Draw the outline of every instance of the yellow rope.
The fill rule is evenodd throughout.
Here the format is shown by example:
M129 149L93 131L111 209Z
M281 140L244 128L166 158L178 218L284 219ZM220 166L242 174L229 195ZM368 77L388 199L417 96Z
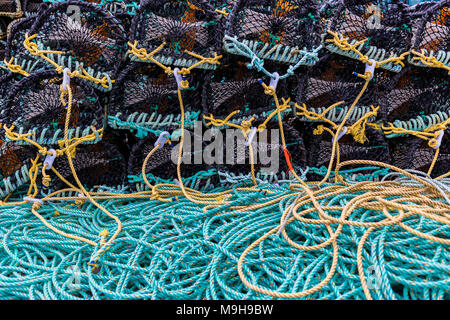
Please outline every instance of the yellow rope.
M61 55L66 54L61 51L47 50L39 50L37 44L31 41L37 37L37 34L29 36L26 32L24 43L24 47L28 50L30 54L37 56L41 58L52 65L58 73L63 73L64 67L59 65L54 61L46 56L45 54L54 54ZM105 88L110 88L110 84L114 83L116 80L109 80L106 76L102 78L98 78L94 77L87 72L81 65L80 67L81 73L77 70L66 73L72 78L78 77L95 83Z
M412 49L411 52L416 56L412 58L414 62L415 61L419 61L423 64L429 67L437 68L441 68L445 70L450 74L450 66L445 65L445 64L440 61L437 60L436 57L432 56L426 56L425 54L425 50L422 49L421 52L415 51L417 50Z
M371 61L370 61L369 57L361 53L357 48L362 44L369 40L365 39L356 42L352 45L348 42L348 38L346 38L342 35L332 31L328 30L328 33L334 37L325 41L331 43L336 46L340 49L344 51L349 51L353 52L357 54L361 62L366 64L367 63L371 65ZM405 52L397 57L393 57L386 59L382 61L377 61L375 67L377 68L383 65L391 62L395 65L400 65L403 67L405 66L403 61L408 54L409 56L409 52Z

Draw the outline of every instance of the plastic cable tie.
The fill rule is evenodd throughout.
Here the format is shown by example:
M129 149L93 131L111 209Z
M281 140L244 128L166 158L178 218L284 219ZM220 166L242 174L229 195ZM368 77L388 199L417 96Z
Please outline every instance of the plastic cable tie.
M257 130L257 128L252 126L251 131L248 135L248 140L244 142L244 144L245 146L249 146L252 142L256 134Z
M336 138L338 142L342 137L343 136L347 133L348 128L347 127L343 127L341 131L338 134ZM334 143L334 139L335 139L334 137L332 142Z
M47 151L51 153L52 154L47 154L45 159L44 162L44 166L47 165L46 168L47 169L51 169L54 161L56 159L57 155L56 150L54 149L50 149Z
M159 145L158 149L162 148L166 142L169 137L170 137L170 133L166 131L163 131L159 136L155 143L154 142L154 147L157 147Z

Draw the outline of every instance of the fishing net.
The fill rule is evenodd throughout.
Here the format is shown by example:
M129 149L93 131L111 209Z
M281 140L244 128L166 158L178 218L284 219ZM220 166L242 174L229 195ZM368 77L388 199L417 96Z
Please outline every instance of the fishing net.
M4 129L0 127L0 196L3 198L20 187L29 182L29 170L32 165L31 161L36 157L36 153L31 146L27 146L19 145L13 142L7 140Z
M20 0L1 0L0 3L0 17L5 17L16 18L22 16L23 14L22 8Z
M449 155L448 128L444 134L444 135L436 161L431 172L428 172L434 160L436 150L430 147L426 142L421 139L413 137L397 137L388 142L391 146L393 158L393 164L401 168L406 169L418 170L436 177L448 173L450 170L449 163Z
M432 70L426 70L415 68L406 69L393 81L391 86L384 91L384 96L381 100L380 116L385 121L389 121L399 125L402 122L409 122L401 126L413 128L414 124L409 120L420 117L427 121L425 117L435 114L443 113L443 116L449 109L450 105L447 97L450 92L450 86L448 80L443 75L443 73ZM439 120L443 121L446 119L439 116ZM435 119L431 123L437 123Z
M203 114L209 114L209 113L222 118L237 110L241 110L235 117L239 119L250 116L263 117L263 113L274 109L275 105L273 99L268 95L264 94L264 89L259 82L259 77L251 70L246 67L246 63L240 59L229 58L223 62L221 66L215 71L213 77L205 79L204 89L206 90L206 98L203 102Z
M33 67L39 63L33 58L35 57L31 57L24 52L23 47L23 43L25 40L25 35L34 22L36 16L32 15L32 16L14 20L10 23L7 30L8 36L6 41L5 56L5 61L12 63L16 65L20 65L25 72L30 73Z
M20 54L37 59L48 68L56 68L60 73L66 67L70 69L72 76L77 76L85 79L103 90L112 90L112 81L120 63L121 57L126 52L125 41L125 33L121 25L113 16L102 10L100 6L78 1L68 1L68 2L53 4L46 9L41 11L25 34L20 36L25 38L22 46L17 48Z
M141 3L138 11L133 20L130 30L131 44L136 40L139 48L144 48L149 52L157 51L154 56L155 60L164 65L171 65L186 68L193 66L203 58L211 58L221 50L222 28L214 8L205 1L187 1L183 0L175 1L166 0L162 1L146 0ZM215 69L215 64L202 63L197 68ZM132 59L139 59L132 56Z
M5 47L5 42L2 40L5 40L7 36L7 29L9 22L9 20L5 18L0 18L0 37L1 49L3 52L3 56L4 54Z
M124 184L126 175L126 161L123 155L117 147L112 143L108 142L107 138L93 145L84 145L77 148L74 159L72 159L75 171L78 177L85 187L90 188L103 185L108 186L118 186ZM62 177L73 185L77 185L66 157L58 157L54 163L54 168L59 172ZM56 175L52 174L52 183L49 187L54 191L65 188L68 185Z
M313 65L317 60L317 53L321 46L320 36L323 28L318 12L318 2L312 0L304 1L295 1L273 0L263 1L241 0L235 2L232 10L228 17L226 32L224 39L224 47L227 52L233 54L243 55L251 59L249 66L260 71L272 70L271 66L264 67L264 63L272 61L290 66L285 76L289 76L297 68L302 65ZM277 70L281 70L278 65Z
M408 7L402 0L387 0L375 1L369 0L365 1L341 0L337 6L332 18L328 21L327 28L328 35L325 38L326 48L331 51L342 55L361 60L363 56L367 59L372 59L378 62L385 62L380 67L392 71L397 72L402 69L402 65L394 60L390 61L388 59L398 58L410 49L412 38L412 27ZM359 54L349 48L351 47L359 51ZM346 39L344 44L342 39Z
M135 133L137 137L142 138L151 133L158 135L165 130L171 131L179 128L180 122L180 107L177 94L177 85L175 80L155 65L134 62L129 64L119 75L116 80L115 89L112 93L109 106L109 123L111 127L118 129L128 129ZM187 127L193 128L193 121L197 120L199 112L201 98L201 85L198 81L194 81L190 76L186 76L189 82L190 87L182 92L184 107L187 112L185 118Z
M148 161L145 167L145 171L148 180L151 184L167 182L172 184L179 180L177 173L179 142L177 145L174 141L173 147L159 148L155 150L152 156ZM157 137L150 133L149 136L137 142L133 147L131 151L128 163L128 175L129 179L135 187L148 189L148 186L144 185L144 181L142 177L142 166L147 155L155 148L155 144ZM185 140L190 142L183 144L183 155L180 162L180 170L182 177L188 178L193 176L198 172L207 170L208 166L203 163L195 164L197 158L195 155L196 149L188 139L188 135L192 136L196 133L185 130ZM203 156L201 152L204 146L202 145L198 150L201 160ZM191 181L193 186L196 181ZM176 137L172 133L173 139Z
M426 8L416 9L414 13L417 18L417 29L414 35L413 42L413 57L409 61L416 65L439 68L443 68L450 72L450 13L450 1L441 1Z
M63 136L66 115L67 101L61 99L61 87L62 79L56 71L48 70L44 71L38 71L19 81L9 90L0 122L8 126L15 125L13 131L24 133L31 133L31 139L41 145L56 145ZM77 79L73 79L70 84L73 93L72 102L72 110L69 123L69 139L92 134L91 125L97 130L104 128L105 116L105 110L100 104L94 90L83 82ZM96 136L92 143L101 138Z

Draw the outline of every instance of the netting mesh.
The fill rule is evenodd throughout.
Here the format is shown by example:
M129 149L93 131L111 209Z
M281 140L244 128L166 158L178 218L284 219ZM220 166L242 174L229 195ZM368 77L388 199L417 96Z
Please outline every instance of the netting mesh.
M58 138L61 138L65 122L67 105L61 101L61 93L60 89L62 80L56 71L39 71L17 82L13 87L8 90L8 95L6 99L4 111L1 114L1 118L0 122L9 126L13 124L18 128L26 132L38 131L40 135L33 137L45 144L56 144ZM97 129L103 128L105 112L92 88L91 88L81 81L73 79L71 83L71 87L73 94L72 111L69 126L82 132L89 131L92 125Z
M245 44L250 48L261 58L294 64L303 57L299 50L311 51L320 45L320 36L323 27L321 21L318 17L318 2L311 0L303 1L267 0L263 1L241 0L235 2L232 10L228 18L228 27L226 30L227 35L238 38L236 39ZM239 53L231 49L229 51L234 54Z
M450 180L450 69L449 34L450 0L432 1L412 6L409 0L117 0L46 0L0 1L0 299L275 299L448 299L448 220ZM71 279L77 276L81 285L73 289Z
M144 137L150 132L157 134L163 130L174 130L178 128L180 124L180 110L177 89L177 85L174 79L170 77L161 69L156 65L137 62L133 62L126 67L119 75L115 83L116 90L112 93L109 105L110 125L116 128L129 128L140 138ZM189 82L189 88L181 93L185 110L188 114L186 121L187 126L192 126L191 120L197 119L196 115L201 108L202 94L202 84L190 75L185 77Z
M5 53L5 59L9 62L11 58L15 59L18 64L25 63L36 63L36 59L28 54L27 53L23 46L25 39L25 35L31 27L35 20L36 16L31 16L29 17L13 20L8 27L8 32L9 34L7 38ZM44 64L40 64L41 68Z
M213 76L205 79L205 93L207 98L203 103L203 114L211 114L219 116L226 116L236 110L242 111L236 117L241 117L251 115L259 116L262 112L274 109L274 103L270 96L264 95L264 89L259 82L259 78L257 74L246 67L247 63L240 59L230 58L222 62L224 63L215 71Z
M215 52L220 52L221 41L223 32L219 19L212 6L206 1L201 0L197 1L187 1L183 0L173 1L167 0L161 1L147 0L141 2L139 11L134 18L130 31L131 40L137 40L140 47L144 48L151 52L163 44L166 43L154 58L164 64L185 67L192 65L199 60L186 52L190 52L205 57L212 57ZM201 68L213 68L214 66L205 64L198 66Z
M178 153L179 143L174 142L174 147L167 147L157 149L147 163L144 173L149 174L148 179L151 183L164 181L168 181L170 183L175 183L174 179L178 180L177 169L177 162L172 160L177 158ZM154 148L157 137L151 134L147 137L137 142L132 148L128 163L128 176L141 176L140 182L143 184L142 175L142 167L144 160L150 151ZM182 176L182 178L189 177L200 171L207 170L208 166L204 164L194 164L195 151L194 146L185 143L183 146L183 160L180 165ZM185 131L185 137L187 140L187 135L193 136L195 134L190 131ZM197 151L201 153L201 149Z
M392 84L390 91L388 88L384 91L384 96L381 103L382 106L380 114L381 118L386 121L403 120L409 120L418 116L425 116L439 112L446 112L450 107L448 99L450 87L448 80L444 77L439 77L439 70L422 70L408 68L404 70Z
M83 70L95 78L102 78L113 79L120 64L120 59L126 50L125 43L126 38L124 29L116 19L97 5L76 1L70 1L62 3L53 4L46 10L40 13L27 32L29 36L37 35L32 41L37 45L38 50L48 50L60 52L50 55L50 59L60 66L83 73ZM47 67L54 67L46 61ZM111 90L111 82L106 86Z
M14 18L22 16L23 14L22 8L20 0L1 0L0 3L0 17L4 16Z
M103 137L102 141L92 145L84 145L77 148L75 156L72 160L78 177L86 187L90 188L103 185L112 186L118 186L124 183L126 175L126 159L114 142L114 137L109 137L107 132ZM75 185L76 183L66 157L60 157L54 163L55 168L66 180ZM65 187L66 183L62 181L54 174L52 174L52 190L58 190Z
M418 170L427 173L432 163L435 156L436 150L429 147L429 145L421 139L408 137L400 137L393 139L390 142L393 158L393 164L403 169L407 169ZM448 173L450 170L450 145L448 137L449 131L448 128L444 134L438 157L431 173L432 178Z
M442 1L439 3L435 4L430 8L425 11L419 10L417 14L421 14L421 19L418 19L417 26L417 30L414 36L413 43L415 49L424 50L428 56L433 51L436 55L440 50L446 53L450 52L450 1Z
M330 106L338 102L343 101L343 106L349 106L355 99L362 89L363 83L360 79L353 74L353 72L363 73L365 66L353 63L347 59L336 55L329 55L319 64L311 68L306 81L306 85L304 84L303 90L299 91L296 100L299 103L303 103L310 108L318 108ZM357 104L367 106L371 103L377 103L373 100L377 91L368 89ZM374 80L373 86L379 85L383 80L383 74L381 73L376 76L380 78L376 85Z
M363 1L345 0L341 0L334 13L332 18L328 21L327 30L349 39L349 43L353 44L359 41L365 41L357 47L362 53L375 60L380 61L393 57L398 57L402 54L410 49L412 38L412 30L411 21L407 5L402 0L383 0L377 1L367 0ZM327 47L331 51L346 55L348 55L333 44L328 44ZM330 39L332 35L328 34L326 39Z

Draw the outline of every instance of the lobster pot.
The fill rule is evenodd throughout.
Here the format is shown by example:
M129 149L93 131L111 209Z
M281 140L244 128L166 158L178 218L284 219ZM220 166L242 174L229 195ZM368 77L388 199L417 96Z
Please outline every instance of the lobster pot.
M4 109L1 114L0 122L7 125L15 125L14 131L21 133L33 133L29 138L41 145L57 145L59 140L64 137L64 127L67 114L68 96L61 100L61 93L62 81L61 76L55 71L49 70L47 71L38 71L17 82L8 91ZM99 130L105 126L105 111L93 89L81 80L72 79L70 85L72 93L72 103L69 124L68 139L78 138L92 133L91 126ZM102 138L98 135L89 143L94 143ZM27 142L21 141L20 143L28 144Z
M130 33L131 42L137 40L139 48L145 48L149 53L163 45L161 49L153 56L161 64L181 68L187 68L200 61L197 55L207 58L221 52L221 41L223 33L223 27L221 21L213 6L204 1L168 0L159 1L153 0L146 0L141 2L140 7L132 22ZM216 65L204 63L196 67L211 70L215 69ZM137 57L131 56L131 60L139 60Z
M410 67L401 72L398 77L393 78L392 85L389 90L387 87L381 100L380 116L383 121L389 121L400 127L415 130L419 130L446 120L449 116L450 108L448 97L450 93L450 87L445 75L445 70L438 70L424 69L416 67Z
M239 58L235 56L227 56L223 61L223 66L220 66L214 73L213 77L205 79L205 84L206 98L203 102L203 114L212 114L220 118L224 118L232 112L237 110L241 111L231 119L251 118L249 116L264 117L268 111L275 109L275 104L272 96L265 94L263 86L259 82L258 74L254 71L246 67L247 63L243 58ZM282 86L280 82L278 89L279 91Z
M341 0L327 24L327 31L335 33L340 37L346 38L351 46L357 42L363 41L357 48L361 53L369 58L379 62L392 58L396 58L410 49L412 40L412 29L411 20L407 4L400 0L377 0L379 1L367 0L360 1L352 0ZM341 49L333 43L329 42L333 37L329 32L325 38L326 48L331 51L352 58L359 59L358 55L351 51L346 51ZM402 65L394 62L389 62L380 67L394 72L398 72L402 69Z
M313 65L317 60L307 55L320 46L320 35L323 31L322 21L319 17L319 3L311 0L305 1L268 0L262 1L248 0L240 0L235 2L232 10L228 18L228 25L224 42L225 49L228 53L242 55L244 47L259 58L265 61L272 61L278 64L291 65Z
M416 65L426 67L430 66L425 59L425 62L416 55L418 53L422 54L424 59L427 57L436 59L436 61L446 67L450 67L450 1L445 0L429 6L422 10L418 8L415 13L418 21L416 31L413 40L413 48L416 51L410 60L410 62Z
M364 74L364 65L354 63L350 60L337 54L330 54L323 58L321 63L313 67L306 76L299 76L298 86L296 94L296 100L299 105L305 105L308 109L317 113L321 113L327 108L336 103L341 103L336 107L332 108L329 112L325 114L326 118L336 123L341 122L352 104L363 90L364 81L355 75L354 72ZM370 110L371 105L376 106L383 86L387 84L389 79L386 72L377 72L374 77L375 81L371 81L366 89L358 101L348 120L350 123L358 119ZM300 117L304 120L308 120L306 117Z
M432 148L428 145L428 142L416 137L405 136L392 139L389 142L392 152L393 164L403 169L409 169L416 170L428 173L430 167L433 162L436 153L436 149ZM450 171L450 147L449 138L450 130L446 129L444 133L437 157L433 168L430 175L434 178L447 173Z
M26 34L28 33L30 28L34 22L37 17L33 15L31 16L13 20L8 26L6 30L8 35L5 41L5 53L4 57L6 61L11 62L17 65L21 65L23 70L28 73L37 68L41 68L45 65L42 62L37 60L35 56L29 55L28 51L24 47L24 42L26 38Z
M90 189L102 185L114 187L123 185L125 181L126 169L126 160L123 154L116 144L112 143L107 137L105 141L101 141L95 144L79 146L76 150L75 155L72 159L73 165L78 178L84 186ZM68 160L66 155L56 158L54 164L54 168L59 172L62 177L73 185L77 185L69 165ZM52 190L57 190L68 187L65 182L52 173L52 181L51 186Z
M23 14L21 2L20 0L0 0L0 17L4 17L15 18L21 17Z
M145 166L145 173L149 182L153 185L160 183L178 184L178 176L177 171L178 157L179 139L174 144L174 148L168 146L167 144L155 150ZM142 175L142 167L146 157L155 147L158 136L150 134L145 139L141 139L133 147L131 151L128 163L128 181L131 187L140 190L149 188L145 184ZM197 173L212 169L212 167L201 162L198 164L195 163L194 154L195 149L191 140L194 132L187 130L184 137L183 154L180 164L180 171L182 179L186 179L186 187L191 187L195 188L195 182L193 178ZM213 184L217 184L216 179ZM200 157L202 155L200 149ZM203 182L202 186L205 186Z
M2 127L0 130L0 196L2 199L12 192L27 184L29 180L29 170L32 166L31 160L35 158L37 154L33 147L20 145L7 140L4 129Z
M163 130L172 131L179 128L181 121L180 103L178 97L176 81L173 77L169 77L162 69L155 65L138 62L131 62L119 75L115 83L115 89L111 95L109 115L109 123L112 128L129 130L134 133L137 138L145 138L149 133L158 134ZM201 109L202 93L202 79L188 74L189 88L181 92L185 114L185 127L193 129L194 121L198 120Z
M68 1L51 5L45 10L41 10L27 31L28 36L33 36L32 40L28 39L41 51L47 50L56 51L52 53L42 53L46 58L33 56L26 48L21 48L24 55L37 59L47 68L55 68L55 64L63 68L67 68L72 72L77 72L85 78L90 80L96 88L105 91L112 90L112 81L120 65L121 59L126 50L126 37L125 32L117 19L97 5L78 1Z

